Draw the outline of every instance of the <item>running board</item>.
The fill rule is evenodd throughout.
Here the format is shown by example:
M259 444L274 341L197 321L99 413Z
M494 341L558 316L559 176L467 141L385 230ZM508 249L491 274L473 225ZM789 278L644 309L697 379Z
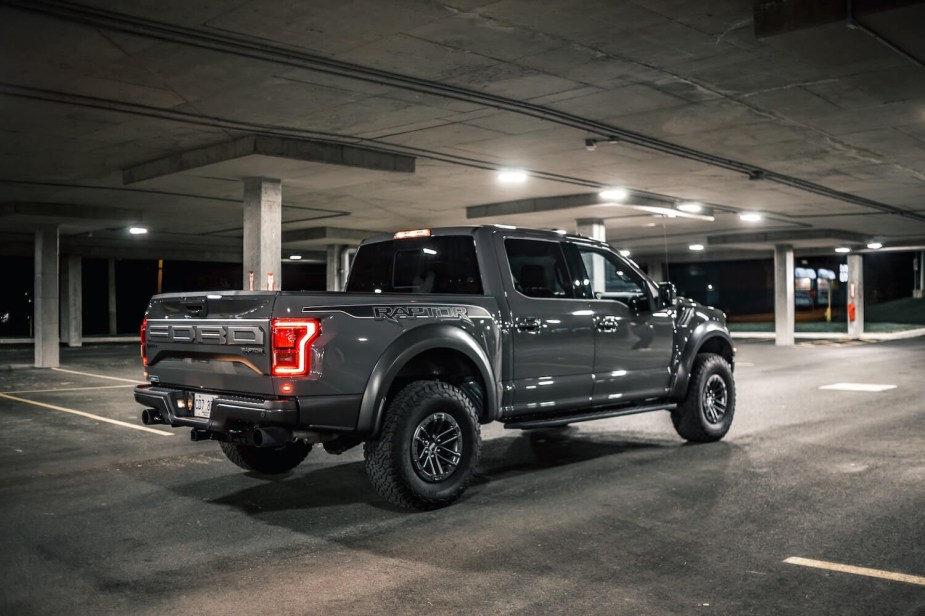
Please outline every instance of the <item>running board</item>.
M607 418L623 416L662 410L674 410L678 405L674 403L663 403L640 406L608 409L553 416L525 418L521 419L513 418L503 424L506 429L528 429L554 427L560 427L568 424Z

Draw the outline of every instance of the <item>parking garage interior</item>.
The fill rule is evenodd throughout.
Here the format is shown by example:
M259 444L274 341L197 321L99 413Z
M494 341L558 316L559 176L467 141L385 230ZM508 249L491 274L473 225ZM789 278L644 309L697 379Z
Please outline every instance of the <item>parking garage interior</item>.
M13 614L102 613L302 613L339 608L359 613L419 612L661 614L921 614L925 609L923 418L919 393L925 353L925 7L921 0L646 2L634 0L349 0L339 3L266 1L0 0L0 423L10 437L0 453L4 558L0 612ZM401 512L363 490L361 453L312 453L306 465L274 481L228 469L210 444L190 444L179 430L141 425L130 387L143 379L136 340L148 301L155 293L255 289L342 292L355 249L365 237L409 229L497 224L563 230L608 242L658 282L673 282L681 295L724 310L739 350L737 422L723 443L688 447L675 438L665 415L616 419L523 434L485 426L486 455L470 493L454 508L421 514Z

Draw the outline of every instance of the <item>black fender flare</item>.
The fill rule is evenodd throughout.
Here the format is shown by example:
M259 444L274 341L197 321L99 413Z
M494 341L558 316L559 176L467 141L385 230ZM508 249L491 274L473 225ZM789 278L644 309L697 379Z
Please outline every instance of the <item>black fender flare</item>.
M497 418L500 385L495 377L491 362L485 350L472 336L457 326L446 324L434 324L409 330L394 341L382 354L374 366L362 398L357 424L357 433L364 435L377 435L380 429L384 412L385 398L395 378L409 361L424 352L439 349L453 350L461 353L471 360L478 370L485 385L485 417L491 421Z
M681 352L669 395L671 399L678 400L683 399L686 394L694 361L702 346L710 339L719 338L728 345L730 349L735 349L727 328L717 321L710 320L699 324L691 333L684 348Z

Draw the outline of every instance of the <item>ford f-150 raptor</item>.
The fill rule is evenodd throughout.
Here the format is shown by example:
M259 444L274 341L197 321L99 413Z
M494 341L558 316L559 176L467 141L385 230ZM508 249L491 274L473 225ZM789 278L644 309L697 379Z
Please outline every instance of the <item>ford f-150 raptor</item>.
M144 423L190 427L193 441L216 440L227 457L238 466L261 474L281 474L295 468L317 443L333 454L363 443L367 476L380 495L400 506L429 510L458 500L475 472L481 449L480 424L499 420L507 428L530 429L658 410L669 411L677 434L692 442L718 441L728 432L735 410L734 351L722 312L677 296L671 283L655 284L636 264L611 250L607 244L584 237L497 225L468 228L423 229L367 239L358 249L344 292L235 291L163 294L152 297L141 330L141 347L147 383L134 389Z

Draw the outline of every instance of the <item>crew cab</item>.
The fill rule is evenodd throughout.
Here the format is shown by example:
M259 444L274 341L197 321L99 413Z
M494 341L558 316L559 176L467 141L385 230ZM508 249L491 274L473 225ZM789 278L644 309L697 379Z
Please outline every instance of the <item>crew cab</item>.
M671 283L655 284L636 264L614 252L607 244L581 236L498 225L418 230L368 238L358 249L344 292L224 291L154 295L140 333L147 384L137 386L133 396L143 407L142 422L190 428L193 441L216 441L230 461L247 470L267 474L286 473L302 462L315 444L334 454L363 443L367 476L380 495L400 506L428 510L449 504L462 496L477 466L481 449L480 425L496 421L511 429L551 428L595 419L655 411L669 411L677 434L691 442L717 441L729 431L735 410L734 351L722 312L677 296Z

